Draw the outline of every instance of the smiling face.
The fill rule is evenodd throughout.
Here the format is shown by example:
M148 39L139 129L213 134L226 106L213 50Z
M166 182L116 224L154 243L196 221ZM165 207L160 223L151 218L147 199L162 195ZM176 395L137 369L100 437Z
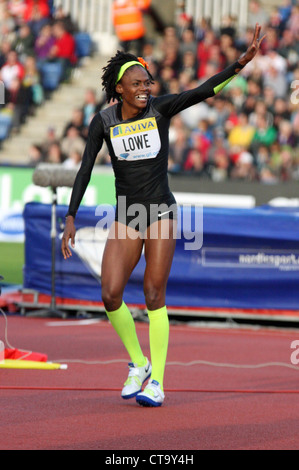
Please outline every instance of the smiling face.
M117 93L122 96L122 102L123 106L122 110L124 119L128 119L137 115L146 108L151 92L151 81L147 72L143 67L138 65L132 67L127 70L119 83L117 84L116 89Z

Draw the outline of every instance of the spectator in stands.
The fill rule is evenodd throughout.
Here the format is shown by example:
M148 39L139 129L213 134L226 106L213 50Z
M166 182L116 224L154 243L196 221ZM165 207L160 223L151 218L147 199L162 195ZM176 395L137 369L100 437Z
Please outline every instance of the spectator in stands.
M184 33L188 30L194 30L193 18L185 12L185 10L184 5L182 11L178 16L176 26L176 34L179 39L183 39Z
M271 166L271 152L270 147L263 144L262 144L257 147L257 149L255 157L257 169L259 174L264 168L270 168ZM267 174L266 172L265 175Z
M282 146L289 146L294 148L296 144L296 138L294 134L293 129L292 123L288 120L283 120L279 123L278 128L278 132L277 139L278 143Z
M25 12L25 11L27 7L25 0L10 0L7 2L6 0L7 7L12 16L14 17L18 25L22 23L24 18Z
M281 19L283 27L284 30L289 19L292 11L292 0L282 0L281 4L282 4L279 8L279 12Z
M140 56L142 55L146 34L146 29L143 16L145 11L151 6L151 0L114 0L112 6L112 19L116 34L119 40L121 46L125 52L131 51Z
M258 125L258 117L261 116L265 117L268 126L272 126L274 122L273 117L273 115L269 110L267 106L262 98L261 98L256 101L256 103L254 109L249 115L249 124L256 128Z
M294 113L291 118L292 126L293 126L293 130L296 141L295 147L299 148L299 111L296 112L298 113Z
M15 41L16 37L16 24L14 19L10 13L9 10L4 8L2 13L2 17L0 20L0 38L1 42L6 41L10 43L11 44Z
M223 95L225 94L220 94L215 97L213 101L214 115L212 120L214 128L217 132L218 129L221 130L224 128L224 125L229 115L229 111L227 105L227 103L228 99Z
M185 29L185 30L182 34L181 40L178 51L181 62L186 52L191 52L196 58L197 48L197 40L196 42L194 31L191 29Z
M52 27L50 24L46 24L41 30L39 34L36 39L35 43L34 50L38 65L40 68L43 63L51 58L51 52L53 47L55 43L55 38L52 33Z
M279 35L276 29L270 26L267 26L266 31L266 38L264 42L262 50L263 56L267 56L268 53L277 49L279 45ZM262 56L261 59L263 58Z
M66 31L73 35L77 32L78 32L79 29L77 25L73 20L70 14L66 13L62 6L58 5L59 6L55 7L54 16L53 14L54 21L59 21L63 23Z
M268 166L264 166L264 167L260 169L259 174L259 180L261 183L268 184L274 184L278 182L279 181L277 176L273 170Z
M226 119L224 123L223 124L223 129L225 133L226 137L228 136L233 127L237 125L239 120L238 115L238 113L235 105L229 96L226 101L226 105L228 114Z
M183 171L183 166L185 161L189 150L188 143L188 139L189 133L182 120L181 116L179 114L173 118L170 128L169 139L170 137L169 158L169 171L174 172Z
M276 30L278 36L280 39L283 29L283 25L282 16L281 16L279 7L275 6L272 6L270 13L268 24L268 27L270 27Z
M83 133L85 139L86 137L86 131L84 128L85 127L86 129L89 125L94 114L98 112L101 108L101 104L97 102L97 94L95 90L91 88L89 88L85 91L85 95L84 102L82 107L83 117ZM80 132L82 133L82 126Z
M284 146L280 154L281 163L280 168L280 180L283 181L289 181L293 179L296 169L296 162L294 158L294 154L292 151L292 149L287 146Z
M255 134L252 141L252 148L254 152L255 152L258 147L262 144L268 147L269 147L275 142L277 137L277 133L276 129L272 126L269 126L266 116L262 115L258 115L256 125L257 123L257 128L255 132Z
M79 169L81 163L82 157L82 152L77 150L78 149L73 149L67 159L63 162L63 166L68 169Z
M190 79L191 80L195 80L197 75L197 65L196 54L191 51L192 50L187 50L183 55L181 60L180 73L187 73Z
M296 39L298 39L299 31L299 5L297 4L298 5L294 5L291 11L291 13L287 23L287 27L294 35Z
M186 160L184 163L184 167L183 167L186 172L191 172L199 176L202 176L207 172L205 171L206 161L200 148L193 148L191 147L188 152L187 155Z
M43 162L43 153L42 148L40 145L36 144L33 143L30 147L28 157L28 165L34 167Z
M22 81L24 77L24 67L19 61L16 51L10 50L7 55L7 61L3 66L1 70L1 78L4 83L5 87L8 92L11 90L12 84L16 78Z
M49 147L48 151L46 155L46 162L49 163L58 164L62 164L66 158L62 151L60 143L53 142Z
M197 128L194 128L190 135L190 141L193 142L193 146L196 146L196 142L198 138L206 143L206 147L210 147L211 144L213 139L213 135L209 119L203 119L198 122ZM206 154L205 157L206 159Z
M45 157L48 155L50 147L52 144L56 144L58 145L60 144L60 140L57 136L56 133L56 129L53 127L49 127L47 130L47 131L46 135L44 139L41 143L40 145L42 149L43 155Z
M270 86L274 91L275 98L276 97L278 97L285 98L287 93L288 87L288 86L285 75L283 72L278 70L274 65L270 65L264 77L264 87Z
M31 89L25 88L22 83L22 81L19 77L15 76L10 83L10 88L5 88L6 94L5 101L7 105L12 112L13 116L12 128L13 132L18 133L22 124L24 123L29 111L32 98Z
M159 45L159 50L162 55L162 57L164 57L169 49L173 49L177 51L178 51L179 47L179 39L178 39L175 27L171 26L169 26L165 28L164 33L162 37L161 42ZM159 61L161 61L161 57L159 57Z
M257 23L263 26L267 24L269 19L269 15L263 6L260 0L250 0L249 5L248 25L252 27Z
M17 37L13 44L12 43L12 48L17 52L20 62L24 63L27 57L34 54L34 43L35 39L32 33L28 24L24 23L25 24L21 25L18 31Z
M230 177L231 163L228 146L226 142L224 134L222 130L216 130L214 136L212 147L210 148L207 165L207 174L212 180L217 182L226 180Z
M24 14L24 21L29 24L30 28L32 31L35 37L38 35L42 27L49 22L50 14L50 10L48 0L25 0L26 6Z
M257 99L261 99L263 94L263 83L261 79L252 77L253 76L249 76L247 80L246 99L249 95L249 97L254 97Z
M4 64L7 62L8 54L12 49L11 47L11 43L8 41L2 41L0 44L0 76L1 74L1 70Z
M281 40L278 49L278 54L284 58L287 62L287 68L289 72L288 81L291 81L291 74L290 72L294 71L298 64L299 60L299 41L296 41L295 35L293 31L286 29L283 32Z
M63 134L63 137L66 137L69 129L73 127L76 128L80 136L81 137L86 140L87 136L87 132L88 130L84 124L84 114L82 109L80 108L75 108L73 111L70 121L66 124Z
M252 141L255 134L255 127L249 124L248 116L244 113L240 113L238 117L238 124L231 129L228 135L228 142L231 147L234 148L236 147L239 148L249 149Z
M70 76L70 72L77 62L76 51L76 46L74 37L70 33L66 31L63 21L57 21L53 26L53 34L55 38L55 42L51 49L50 54L50 59L58 61L62 63L63 69L63 80L67 80Z
M234 40L237 34L236 23L237 18L234 16L230 14L229 14L222 17L220 29L220 35L227 35L231 37Z
M32 106L38 106L42 104L44 100L44 92L41 83L40 74L37 67L36 59L32 56L28 56L25 61L24 66L24 71L23 86L26 88L30 88L32 97Z
M232 179L237 180L250 181L254 181L258 179L258 174L254 164L254 160L253 156L250 152L246 151L242 151L239 156L232 170L230 175Z
M208 63L210 59L211 53L211 48L218 45L218 43L215 32L212 30L206 31L206 33L202 41L200 41L198 45L197 58L199 66L198 69L198 79L203 79L207 76L206 69Z
M78 151L82 156L85 146L85 140L81 137L79 132L77 128L75 127L69 127L66 136L62 139L61 144L61 149L63 153L66 157L70 157L71 153L74 151Z

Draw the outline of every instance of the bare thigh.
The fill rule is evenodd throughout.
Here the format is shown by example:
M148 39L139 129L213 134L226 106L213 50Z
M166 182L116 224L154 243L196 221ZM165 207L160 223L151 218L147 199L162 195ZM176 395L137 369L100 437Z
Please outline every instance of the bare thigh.
M122 302L123 292L128 281L141 256L143 247L143 240L139 237L136 231L122 224L115 222L111 228L104 252L102 263L102 276L101 280L102 288L102 297L106 310L113 311L119 308Z

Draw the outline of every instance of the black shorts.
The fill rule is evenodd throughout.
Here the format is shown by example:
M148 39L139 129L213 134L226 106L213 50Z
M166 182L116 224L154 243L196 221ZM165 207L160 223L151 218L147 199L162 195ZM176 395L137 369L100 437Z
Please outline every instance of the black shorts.
M177 220L177 215L178 213L176 200L171 192L165 196L145 202L135 202L129 200L123 196L119 196L116 208L115 221L116 221L130 227L139 232L144 233L152 223L165 219Z

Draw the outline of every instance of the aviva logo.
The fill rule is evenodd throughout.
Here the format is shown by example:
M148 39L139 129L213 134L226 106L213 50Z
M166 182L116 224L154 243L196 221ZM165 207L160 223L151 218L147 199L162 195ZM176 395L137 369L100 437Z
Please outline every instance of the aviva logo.
M111 139L118 137L123 136L123 137L135 134L139 134L157 129L157 125L156 120L153 116L153 118L150 118L134 122L135 123L127 124L121 124L115 127L111 128Z
M122 127L120 126L116 126L118 127L114 127L112 130L112 136L114 137L118 137L116 136L122 135Z

